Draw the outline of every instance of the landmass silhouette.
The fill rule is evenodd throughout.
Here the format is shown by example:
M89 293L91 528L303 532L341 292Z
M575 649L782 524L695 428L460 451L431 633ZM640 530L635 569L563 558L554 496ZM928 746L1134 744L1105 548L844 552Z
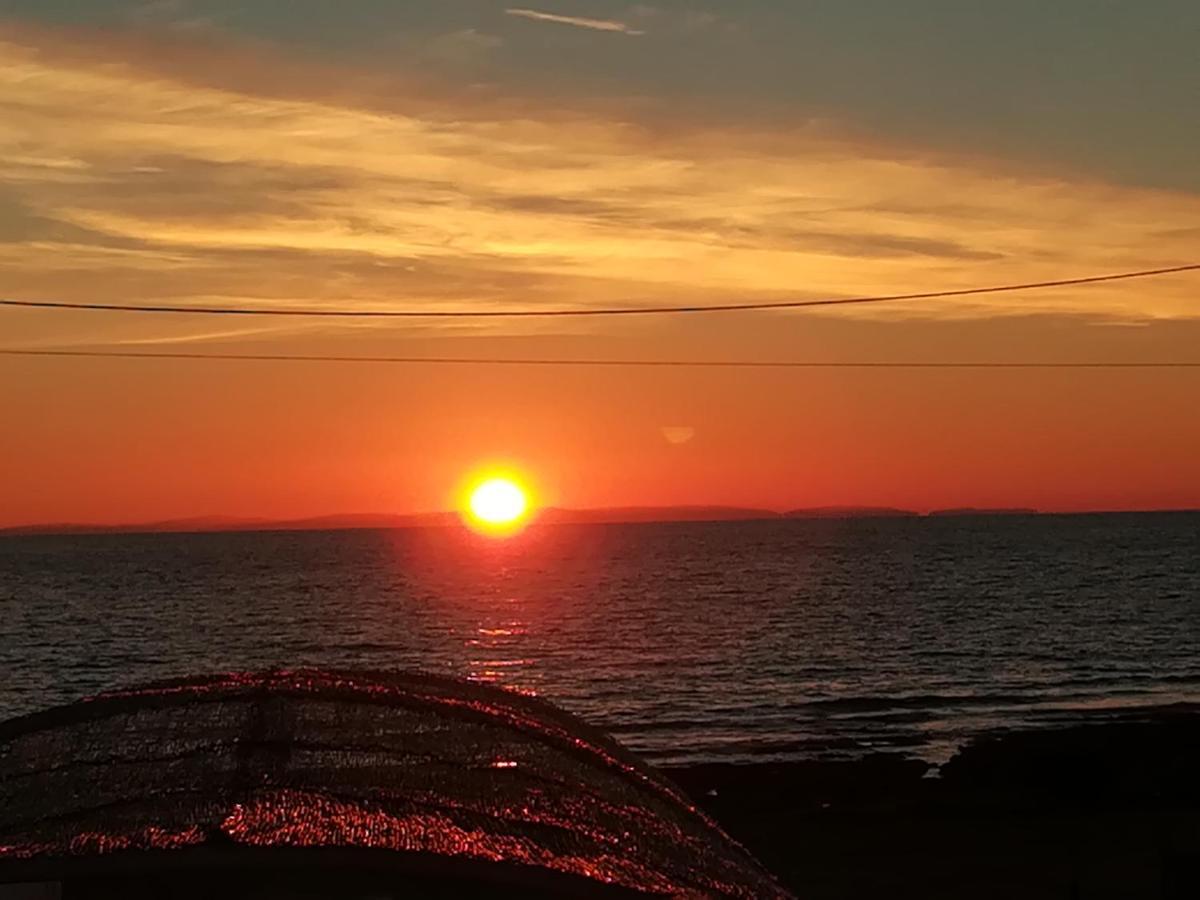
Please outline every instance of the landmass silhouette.
M966 516L1039 515L1043 511L1027 508L962 508L921 511L888 507L858 506L834 506L794 509L782 512L763 508L711 505L679 506L642 506L577 509L550 507L538 512L534 520L540 524L617 524L815 519L877 519ZM458 512L403 514L372 513L343 514L291 519L221 516L207 516L132 523L102 523L68 522L17 525L0 528L0 535L128 534L287 531L383 530L453 526L461 522Z

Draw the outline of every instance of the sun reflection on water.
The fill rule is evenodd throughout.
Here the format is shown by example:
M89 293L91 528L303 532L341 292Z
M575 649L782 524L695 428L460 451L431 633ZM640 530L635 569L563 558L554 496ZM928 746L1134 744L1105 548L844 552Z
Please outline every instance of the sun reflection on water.
M533 695L538 694L535 685L539 680L538 662L529 652L529 624L520 598L510 596L486 604L483 618L472 633L464 639L469 680L495 684Z

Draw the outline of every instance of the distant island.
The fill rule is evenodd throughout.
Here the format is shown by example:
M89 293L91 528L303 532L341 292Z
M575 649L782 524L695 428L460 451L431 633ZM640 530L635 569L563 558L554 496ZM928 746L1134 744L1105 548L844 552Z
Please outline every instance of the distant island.
M539 524L569 525L592 524L641 524L683 522L715 522L779 520L891 519L1018 516L1055 514L1032 508L959 508L937 509L925 512L887 507L836 506L796 509L783 512L750 507L708 506L667 506L663 507L625 507L582 509L547 508L540 511L534 521ZM416 514L345 514L282 520L258 518L212 516L126 524L62 523L13 526L0 528L0 536L43 535L128 534L294 531L385 530L454 526L461 521L458 512L436 512Z
M538 516L538 521L543 523L570 524L607 523L618 524L674 522L702 522L767 520L779 518L779 512L765 509L719 506L670 506L666 507L622 507L578 510L553 508L543 510Z
M904 518L919 517L923 514L916 511L896 508L881 507L832 506L792 510L781 515L785 518L797 519L888 518Z
M0 535L186 533L270 531L385 530L451 526L461 521L458 512L436 512L404 515L388 514L349 514L281 520L263 518L205 517L125 524L58 523L0 528ZM554 508L542 509L534 521L544 524L617 524L669 522L739 521L780 518L775 510L714 506L680 506L676 507L627 507L573 510Z
M142 523L116 524L61 523L0 528L0 535L75 534L127 534L289 531L381 530L444 526L460 520L454 512L410 515L372 514L352 514L282 520L263 518L246 518L213 516Z
M967 507L935 510L927 514L932 517L981 516L1021 516L1038 515L1040 511L1030 508L980 508Z

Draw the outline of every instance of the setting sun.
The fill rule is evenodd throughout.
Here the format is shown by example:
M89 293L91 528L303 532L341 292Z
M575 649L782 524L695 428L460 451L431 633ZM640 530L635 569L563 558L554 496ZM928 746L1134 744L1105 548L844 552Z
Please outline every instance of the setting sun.
M530 504L527 490L514 479L507 477L492 476L480 481L470 489L465 510L469 524L477 529L493 535L511 534L523 526L528 515Z

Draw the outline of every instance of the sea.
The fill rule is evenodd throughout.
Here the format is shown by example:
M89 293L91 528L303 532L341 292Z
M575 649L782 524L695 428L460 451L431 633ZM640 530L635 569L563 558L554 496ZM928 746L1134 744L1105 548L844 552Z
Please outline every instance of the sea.
M1200 512L1056 516L982 516L651 524L544 525L502 542L451 527L380 531L0 536L0 720L156 678L221 671L310 666L427 671L460 676L542 696L602 728L655 764L846 758L892 751L940 763L971 737L1009 729L1049 727L1200 701Z

